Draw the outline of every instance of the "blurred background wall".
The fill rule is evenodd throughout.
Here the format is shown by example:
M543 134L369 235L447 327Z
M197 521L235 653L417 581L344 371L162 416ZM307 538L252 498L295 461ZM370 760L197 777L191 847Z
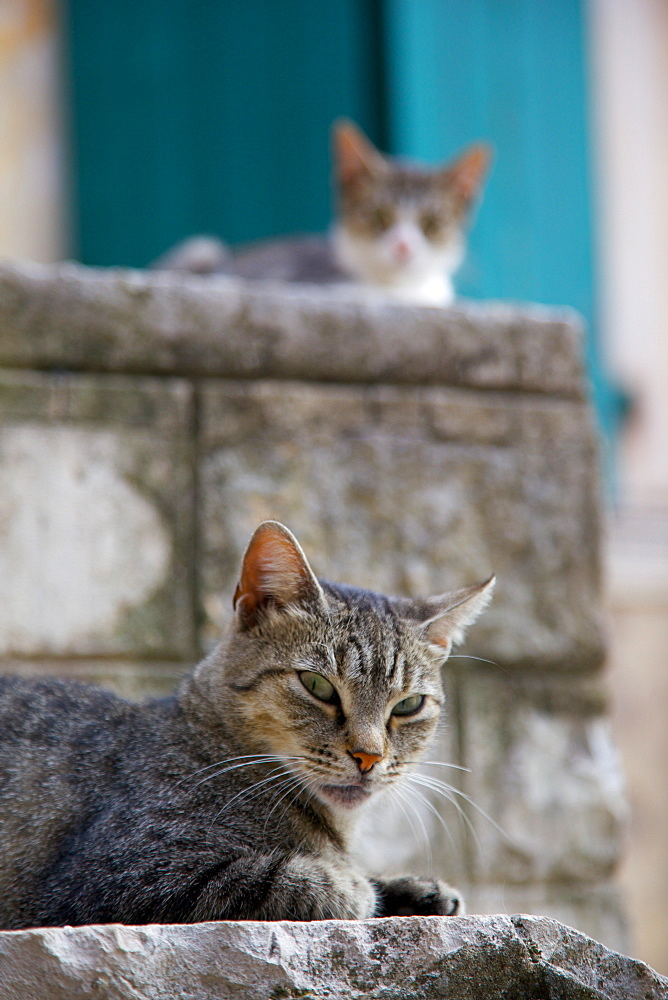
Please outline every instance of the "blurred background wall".
M113 5L80 0L0 0L0 254L38 260L74 256L88 264L144 266L174 242L195 232L213 232L232 243L295 230L323 230L330 220L329 127L336 116L352 116L385 151L438 162L478 137L493 141L497 157L458 284L461 294L573 305L589 323L587 356L604 442L609 517L608 566L614 692L619 740L625 758L634 816L626 878L636 927L637 955L668 972L668 818L666 705L668 701L668 194L668 7L663 0L323 0L118 0Z
M599 276L598 300L602 346L609 368L625 392L628 410L614 442L616 489L611 505L608 544L608 586L611 617L611 665L617 736L623 752L632 806L631 842L623 877L631 900L639 952L663 970L668 969L668 731L665 721L668 702L668 17L668 5L660 0L591 0L589 7L589 57L596 163L593 179L596 209L596 265Z
M65 232L65 185L64 152L67 141L63 123L61 40L59 13L54 0L0 0L0 254L44 261L57 260L69 245Z

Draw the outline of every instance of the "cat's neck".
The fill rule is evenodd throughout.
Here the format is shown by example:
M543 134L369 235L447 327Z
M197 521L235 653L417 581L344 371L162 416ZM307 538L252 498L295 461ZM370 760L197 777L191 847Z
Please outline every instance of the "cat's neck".
M447 274L432 274L418 282L408 282L404 284L389 284L382 287L385 294L396 301L420 305L445 307L451 305L454 299L454 290L452 281Z

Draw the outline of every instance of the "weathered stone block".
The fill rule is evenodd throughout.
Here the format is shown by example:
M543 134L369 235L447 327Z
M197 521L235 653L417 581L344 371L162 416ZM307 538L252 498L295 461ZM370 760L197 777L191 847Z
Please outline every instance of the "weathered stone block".
M9 367L62 367L77 369L251 378L303 379L310 381L467 385L476 388L511 389L582 399L585 393L581 364L581 323L573 311L526 306L521 309L503 304L460 304L449 310L399 305L361 289L297 286L117 269L95 270L72 264L48 266L26 264L0 267L0 364Z
M166 997L238 1000L308 1000L465 1000L511 997L515 1000L666 1000L668 981L643 964L611 951L554 920L526 916L494 917L414 917L361 921L324 921L312 923L225 922L190 925L128 927L116 924L0 933L0 990L3 996L39 1000L83 1000L98 995L113 1000L162 1000Z
M317 571L332 578L391 593L426 594L482 579L495 570L499 581L493 604L473 630L466 651L514 668L588 670L601 662L595 447L584 404L438 388L317 386L282 382L207 382L202 390L200 420L202 523L201 564L203 598L210 642L227 612L243 548L255 525L264 518L277 518L295 529Z
M602 712L602 694L597 685L569 682L536 683L535 679L513 679L507 675L492 676L477 672L462 680L461 719L466 791L479 808L470 808L469 814L475 834L471 859L475 882L508 885L531 882L576 884L610 877L620 857L627 812L619 761L612 738L608 719Z
M194 653L192 581L193 478L190 386L181 381L48 374L4 374L0 376L0 656L48 656L130 654L137 657L190 658Z

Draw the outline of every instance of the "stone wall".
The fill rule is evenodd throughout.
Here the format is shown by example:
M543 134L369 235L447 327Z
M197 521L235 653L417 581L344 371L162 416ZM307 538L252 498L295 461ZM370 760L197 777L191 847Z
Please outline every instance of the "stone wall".
M396 593L425 594L498 574L496 599L446 669L449 719L433 756L468 770L426 769L425 774L447 779L468 797L449 807L425 784L424 797L387 812L360 848L379 867L438 871L462 886L472 912L536 912L555 916L615 947L626 948L623 911L614 882L625 808L606 710L599 598L599 514L595 436L581 368L581 329L572 313L469 303L450 310L391 305L360 291L309 290L214 279L35 265L0 269L0 658L4 671L61 674L94 680L134 697L165 691L215 638L228 614L240 555L258 520L277 517L294 530L320 575Z

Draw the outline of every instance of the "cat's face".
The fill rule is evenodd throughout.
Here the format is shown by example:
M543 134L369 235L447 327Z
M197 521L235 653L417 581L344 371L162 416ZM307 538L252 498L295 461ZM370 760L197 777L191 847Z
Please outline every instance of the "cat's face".
M364 592L339 592L330 587L324 592L329 614L272 610L253 633L253 660L245 662L241 684L253 686L241 695L239 707L259 752L283 755L290 760L290 771L304 775L304 784L318 798L335 807L353 807L366 801L371 794L397 779L424 752L438 720L443 699L438 654L419 638L416 630L400 619L390 604L372 606Z
M336 176L339 198L339 218L335 236L337 255L342 266L361 281L395 291L440 288L442 296L450 277L462 260L467 214L480 189L489 161L489 149L480 145L472 147L456 160L444 167L430 170L406 166L381 155L353 125L344 122L334 130Z
M267 521L255 533L245 557L236 600L237 618L228 646L227 659L234 674L226 679L234 691L234 725L250 752L282 757L289 772L315 799L336 811L348 811L368 801L374 793L390 788L422 757L437 724L443 702L440 669L452 642L486 602L491 584L420 602L388 598L361 590L318 582L296 541L283 526Z

